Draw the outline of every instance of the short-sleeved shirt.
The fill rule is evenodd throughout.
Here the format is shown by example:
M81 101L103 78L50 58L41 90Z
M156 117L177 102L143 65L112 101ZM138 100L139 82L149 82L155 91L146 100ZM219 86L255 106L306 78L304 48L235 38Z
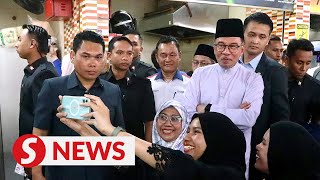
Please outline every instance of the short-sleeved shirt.
M145 139L144 123L148 121L153 121L155 114L155 107L154 98L151 86L151 81L145 78L138 77L129 71L127 73L125 77L121 79L116 80L111 70L107 73L100 76L100 78L106 80L119 86L121 90L122 96L122 107L125 125L126 127L126 131L140 138Z
M157 112L163 103L169 100L174 99L178 100L182 99L186 89L188 83L190 79L191 78L181 71L178 70L171 81L165 81L163 77L162 71L158 72L158 73L153 75L147 78L150 79L154 96L155 101L156 111Z
M34 127L40 129L49 131L49 136L80 136L77 133L62 123L60 121L56 116L57 111L56 110L60 104L58 95L82 96L85 94L90 94L101 97L100 98L110 110L110 120L114 127L119 126L124 127L121 104L121 92L118 86L98 78L97 79L92 87L88 90L81 84L74 71L71 75L49 79L45 81L39 94L35 114ZM110 166L106 167L104 166L46 166L46 180L63 179L69 179L86 180L90 179L99 180L108 180L113 179L115 168Z
M26 66L24 69L24 76L21 85L20 96L20 100L19 123L19 135L21 136L25 134L32 134L33 125L34 119L34 111L37 100L38 94L40 90L45 79L46 79L58 76L58 75L54 67L51 63L47 61L46 57L42 57L30 65Z

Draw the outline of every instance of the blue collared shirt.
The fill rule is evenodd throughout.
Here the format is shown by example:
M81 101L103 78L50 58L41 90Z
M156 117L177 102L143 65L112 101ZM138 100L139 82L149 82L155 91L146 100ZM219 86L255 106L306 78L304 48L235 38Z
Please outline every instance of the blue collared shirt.
M172 80L178 79L182 81L183 81L183 79L182 74L186 74L184 72L177 70L177 71ZM155 78L155 80L162 79L164 79L161 69L157 74Z
M239 62L239 63L245 67L245 68L255 71L258 65L263 54L263 52L261 53L253 59L248 63L244 63L243 58L243 56L240 57Z

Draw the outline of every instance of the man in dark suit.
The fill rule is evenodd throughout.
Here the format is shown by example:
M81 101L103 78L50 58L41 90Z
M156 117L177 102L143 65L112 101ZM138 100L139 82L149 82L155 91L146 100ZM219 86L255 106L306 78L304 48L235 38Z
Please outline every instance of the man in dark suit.
M264 81L265 90L264 91L263 103L260 114L252 131L250 164L249 175L249 179L263 179L263 175L254 168L256 157L256 145L261 142L264 134L272 123L282 120L289 120L288 89L288 79L285 67L267 57L263 52L270 39L270 35L273 29L273 23L269 16L265 13L257 12L247 17L244 22L244 54L240 62L249 69L261 74Z
M74 65L75 69L70 75L51 79L45 81L38 97L37 105L35 111L33 134L40 136L78 136L80 135L63 124L59 120L56 116L56 110L60 104L59 95L80 96L84 96L84 94L91 94L100 97L109 109L110 113L111 123L115 126L124 126L121 104L121 92L118 86L98 78L104 65L103 55L105 50L105 46L103 38L99 35L91 31L84 31L76 35L73 42L73 49L70 55L71 60ZM110 166L46 166L45 179L49 180L64 179L91 180L112 180L117 178L114 175L116 171L114 167ZM32 167L33 180L44 179L41 166Z

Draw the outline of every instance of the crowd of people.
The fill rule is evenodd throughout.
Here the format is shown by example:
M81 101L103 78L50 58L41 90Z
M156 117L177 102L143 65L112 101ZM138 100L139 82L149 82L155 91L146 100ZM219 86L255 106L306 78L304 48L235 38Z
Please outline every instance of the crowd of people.
M314 48L311 42L305 39L294 39L288 44L285 55L281 39L271 34L273 30L273 23L267 14L258 12L247 17L243 23L240 19L221 19L217 22L215 38L211 45L200 44L192 57L192 71L186 73L178 69L182 54L178 40L171 36L164 36L159 39L151 56L157 69L141 60L143 39L139 32L132 30L110 40L107 50L103 38L95 32L85 31L78 33L73 40L73 45L70 57L74 70L68 75L57 73L55 65L47 61L46 55L49 51L48 34L43 28L33 25L25 25L16 46L19 56L28 61L21 87L19 129L19 135L32 134L43 136L135 136L136 165L131 167L95 166L36 166L31 169L25 168L28 178L43 180L77 179L81 180L134 179L179 179L260 180L264 179L279 180L320 180L320 111L316 110L320 102L320 82L306 73L310 66L313 56ZM68 119L60 102L65 95L74 96L84 96L92 100L81 105L91 107L92 112L84 115L90 119L86 121ZM106 61L112 65L106 69ZM52 53L57 49L51 48Z

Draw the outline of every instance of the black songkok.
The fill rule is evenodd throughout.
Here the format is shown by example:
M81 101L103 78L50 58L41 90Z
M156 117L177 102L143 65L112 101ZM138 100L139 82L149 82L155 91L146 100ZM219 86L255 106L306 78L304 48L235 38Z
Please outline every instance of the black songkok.
M220 37L239 37L244 40L243 24L241 20L239 19L219 19L217 23L216 29L216 33L215 37L216 39Z
M194 55L201 55L206 56L214 60L216 60L214 53L213 47L209 45L203 44L199 44L197 48L197 50L196 50Z

